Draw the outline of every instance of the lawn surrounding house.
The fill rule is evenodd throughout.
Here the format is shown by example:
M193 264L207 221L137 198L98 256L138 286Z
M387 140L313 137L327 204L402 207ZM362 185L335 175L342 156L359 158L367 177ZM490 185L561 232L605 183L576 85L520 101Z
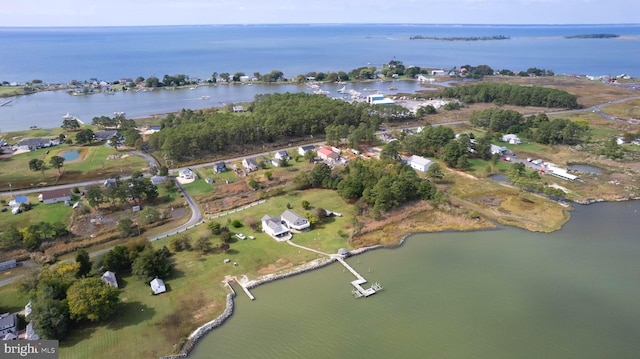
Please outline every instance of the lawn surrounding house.
M4 226L13 225L19 228L27 227L30 224L35 224L41 222L51 223L60 222L67 224L69 223L73 210L71 206L65 206L63 202L45 205L45 204L38 202L37 194L31 194L28 197L32 206L32 210L24 211L14 216L10 211L0 212L0 222L4 228ZM2 198L7 199L7 197Z

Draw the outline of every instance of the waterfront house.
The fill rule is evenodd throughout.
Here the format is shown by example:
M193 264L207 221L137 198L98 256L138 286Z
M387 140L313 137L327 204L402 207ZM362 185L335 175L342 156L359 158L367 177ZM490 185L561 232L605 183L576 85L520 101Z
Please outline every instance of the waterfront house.
M94 134L94 137L96 141L108 141L115 136L122 140L122 137L117 130L104 130L100 131L96 131Z
M422 172L426 172L428 169L434 162L421 156L414 155L409 158L408 163L412 168L418 171Z
M156 277L156 278L151 281L150 284L153 294L157 295L166 292L166 287L164 281L161 279Z
M244 110L243 106L239 105L235 105L234 107L233 105L233 112L239 113L240 112L244 112Z
M303 146L300 146L298 149L298 153L302 156L304 156L308 151L315 152L315 146L313 145L307 145Z
M38 197L39 201L45 204L50 204L69 201L71 200L71 191L67 188L63 188L65 189L60 189L42 192Z
M282 224L282 219L279 217L272 217L268 215L264 215L261 220L262 224L262 230L267 234L278 241L285 241L291 238L291 233L289 229Z
M285 210L281 216L282 222L290 229L301 231L307 230L311 227L309 221L305 218L300 216L294 212L290 210Z
M213 164L213 169L215 173L222 173L227 171L225 163L221 161L222 162L217 162Z
M258 168L258 164L256 159L254 158L246 158L242 160L242 163L243 167L249 171L256 171Z
M395 101L391 99L387 98L385 98L383 94L374 94L366 96L366 102L370 104L377 105L390 105L395 104Z
M52 143L50 139L36 138L31 138L29 139L24 139L17 143L17 148L22 149L34 150L38 149L52 146Z
M118 284L117 279L115 273L110 271L106 271L101 277L101 280L106 284L113 287L118 288Z

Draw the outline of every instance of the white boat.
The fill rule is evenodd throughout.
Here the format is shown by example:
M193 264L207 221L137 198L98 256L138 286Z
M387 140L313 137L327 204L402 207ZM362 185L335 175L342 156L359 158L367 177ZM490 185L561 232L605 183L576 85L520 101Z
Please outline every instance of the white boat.
M344 86L337 91L340 93L345 93L346 89L346 86Z
M210 96L205 96L207 95L201 97L202 100L206 100L210 99Z

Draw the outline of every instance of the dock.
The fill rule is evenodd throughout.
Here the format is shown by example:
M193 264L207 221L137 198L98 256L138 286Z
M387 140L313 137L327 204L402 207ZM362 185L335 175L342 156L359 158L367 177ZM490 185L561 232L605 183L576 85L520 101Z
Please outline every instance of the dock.
M363 297L367 297L374 294L378 291L383 289L382 285L378 283L374 283L371 288L366 288L362 287L363 283L367 283L367 280L361 275L345 261L340 257L336 257L337 261L339 262L354 275L357 279L350 282L355 289L351 292L358 298Z

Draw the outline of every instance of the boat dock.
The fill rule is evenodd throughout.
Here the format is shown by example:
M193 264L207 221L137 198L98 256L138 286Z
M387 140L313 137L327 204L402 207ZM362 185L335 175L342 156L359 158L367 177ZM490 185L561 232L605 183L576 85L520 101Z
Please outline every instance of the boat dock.
M354 288L352 292L357 298L363 297L367 297L374 294L383 288L379 283L374 283L371 288L363 288L362 285L368 281L362 276L345 261L340 257L336 257L337 261L339 262L354 275L357 279L351 282Z

